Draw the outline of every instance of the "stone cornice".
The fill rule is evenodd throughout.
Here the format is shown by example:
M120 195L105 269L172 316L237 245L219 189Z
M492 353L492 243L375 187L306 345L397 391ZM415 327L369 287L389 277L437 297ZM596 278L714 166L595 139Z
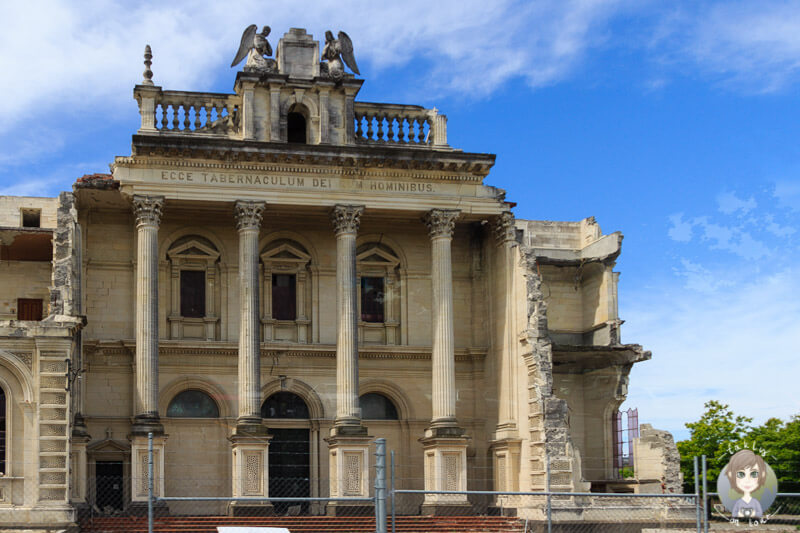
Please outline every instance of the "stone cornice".
M162 340L159 344L159 358L210 356L230 358L238 358L238 343L217 342L167 341ZM336 347L332 345L306 345L261 343L261 357L323 358L336 359ZM368 360L431 360L431 351L430 347L407 346L360 346L358 358ZM85 340L83 344L85 354L89 357L132 357L135 351L135 344L134 340L110 341ZM485 348L471 348L469 349L456 349L455 354L456 361L482 361L488 352Z
M133 136L132 159L140 156L200 159L236 162L308 164L358 168L378 167L383 168L398 168L416 170L434 170L463 173L482 178L488 174L495 161L495 155L403 146L372 146L350 145L346 146L318 145L289 146L285 143L235 140L224 138L208 138L167 134L138 134ZM117 163L122 163L131 158L117 158Z

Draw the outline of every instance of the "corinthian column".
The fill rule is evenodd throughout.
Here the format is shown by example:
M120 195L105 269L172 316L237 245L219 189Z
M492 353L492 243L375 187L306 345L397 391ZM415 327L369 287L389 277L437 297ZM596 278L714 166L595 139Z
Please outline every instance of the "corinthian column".
M432 427L441 426L456 426L455 406L456 402L453 315L451 244L455 222L461 211L453 210L433 209L426 214L424 220L429 230L432 249L432 315L433 322L432 367Z
M509 212L504 212L494 220L493 227L495 239L498 249L498 271L502 273L504 284L504 288L502 292L503 302L502 314L504 326L504 335L498 344L502 351L496 359L499 363L498 374L499 378L498 387L498 393L499 405L497 433L498 438L515 434L517 423L516 403L517 385L514 364L516 360L515 309L515 288L514 267L515 247L517 246L515 220L513 213Z
M336 272L337 280L337 413L335 426L360 426L361 420L358 392L358 332L356 272L356 238L364 206L336 205L331 212L331 219L336 236L337 262Z
M260 360L258 258L258 242L264 202L237 201L235 205L236 224L239 235L239 277L240 311L239 356L238 362L239 398L238 425L261 425L260 406Z
M164 197L143 196L135 195L133 199L133 210L135 215L137 232L136 308L136 353L135 360L136 370L135 397L134 402L136 426L141 426L144 432L148 428L157 432L164 432L158 423L159 418L158 411L158 230L164 202Z

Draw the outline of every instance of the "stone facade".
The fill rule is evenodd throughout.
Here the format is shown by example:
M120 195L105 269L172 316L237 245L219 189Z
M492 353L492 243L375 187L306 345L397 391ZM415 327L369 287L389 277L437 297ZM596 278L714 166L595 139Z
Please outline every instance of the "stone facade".
M369 495L371 439L380 435L397 454L398 488L543 490L549 460L551 489L582 491L613 478L611 417L625 398L630 366L651 356L638 345L621 344L615 265L623 235L603 235L595 221L553 222L515 220L503 191L484 184L495 156L456 150L447 145L446 116L420 107L356 102L362 81L348 74L336 81L320 75L317 40L294 28L278 44L277 72L238 72L233 95L168 91L151 83L135 86L142 121L129 156L115 158L110 175L86 176L56 199L1 198L3 259L0 263L0 384L8 400L8 467L1 478L0 523L67 524L81 507L98 504L98 465L116 462L126 483L120 505L128 510L142 500L143 458L148 433L155 433L157 492L189 496L198 487L185 479L188 464L206 496L269 496L271 428L305 428L309 438L308 496ZM308 411L304 419L264 420L262 403L281 391L299 396ZM216 407L214 419L169 415L173 400L184 391L202 391ZM398 419L363 419L359 396L379 393L394 406ZM44 300L43 320L20 322L14 312L17 298ZM277 278L292 283L291 313L276 312ZM434 513L464 505L464 499L431 497L421 510ZM41 209L40 228L22 228L20 209ZM374 313L363 307L377 285ZM192 300L187 279L200 277ZM67 379L67 358L74 372Z

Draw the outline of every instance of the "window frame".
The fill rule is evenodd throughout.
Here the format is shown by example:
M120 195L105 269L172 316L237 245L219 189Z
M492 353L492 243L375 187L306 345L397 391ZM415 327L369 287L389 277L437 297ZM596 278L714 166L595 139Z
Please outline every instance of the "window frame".
M303 245L290 237L274 239L266 245L260 255L262 272L262 336L265 341L272 341L306 343L311 342L311 321L309 317L311 302L311 268L312 258ZM273 317L273 297L272 292L274 275L295 275L295 318L283 320ZM289 335L289 339L279 337Z
M171 339L219 340L218 326L220 321L218 313L220 295L219 268L220 253L207 238L196 234L191 234L178 237L166 254L169 264L171 296L170 312L167 318ZM181 271L205 271L205 313L203 317L182 317L181 300ZM186 239L176 247L174 243Z
M377 344L394 345L401 344L400 331L401 302L400 297L401 262L397 253L386 243L368 241L358 246L357 257L357 289L359 336L359 343L364 344ZM383 309L383 322L375 322L362 320L362 280L364 278L383 278L383 292L384 296Z
M222 411L218 401L207 391L197 388L188 388L180 391L173 395L173 396L167 405L165 413L166 418L173 419L204 419L209 420L222 418L221 413ZM189 392L200 393L208 398L216 408L216 416L177 416L169 414L170 409L179 396Z

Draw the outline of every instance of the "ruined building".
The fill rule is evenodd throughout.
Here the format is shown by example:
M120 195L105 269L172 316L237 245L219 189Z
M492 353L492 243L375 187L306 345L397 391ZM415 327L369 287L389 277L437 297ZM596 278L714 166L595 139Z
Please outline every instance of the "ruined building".
M345 72L327 45L320 63L320 43L302 29L292 29L279 40L274 61L254 47L230 94L166 90L154 84L150 70L133 92L142 118L129 155L114 158L110 174L85 176L56 198L0 198L0 390L2 405L0 464L0 524L68 524L83 507L133 509L146 500L147 434L154 433L156 494L179 496L264 496L285 490L279 482L290 475L306 481L293 489L296 496L370 495L372 439L383 436L396 455L398 488L543 490L549 461L551 488L567 491L606 490L619 480L613 464L612 418L625 398L631 365L651 357L641 346L621 342L615 264L623 240L620 233L603 234L593 218L572 222L516 220L503 191L488 184L495 155L463 152L448 144L446 117L433 108L358 101L363 80ZM465 496L427 495L419 512L440 513L467 503ZM275 459L292 442L295 464ZM100 488L98 479L119 479L117 492ZM209 505L209 512L230 512L221 502ZM336 512L333 505L306 512Z

